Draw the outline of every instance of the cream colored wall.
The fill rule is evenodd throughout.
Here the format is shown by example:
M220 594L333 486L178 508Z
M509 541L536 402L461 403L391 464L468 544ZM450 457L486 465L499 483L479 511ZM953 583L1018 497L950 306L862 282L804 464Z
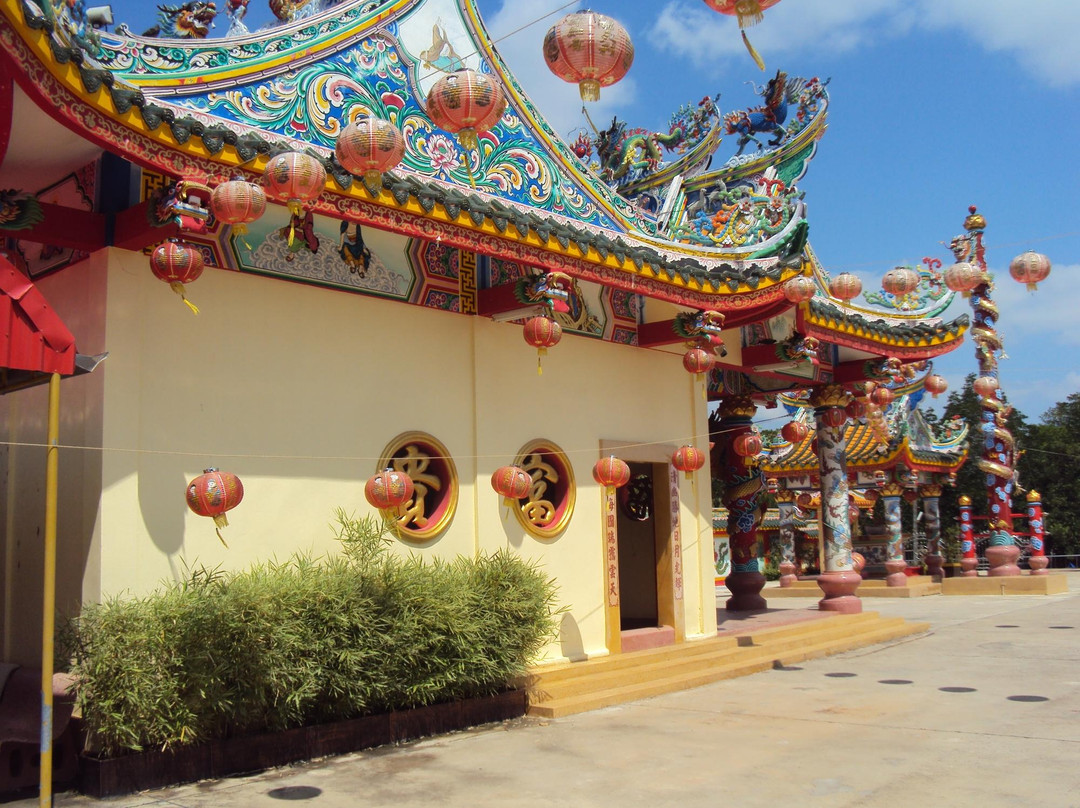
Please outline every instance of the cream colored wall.
M0 522L0 568L1 650L4 660L29 665L39 665L42 607L45 451L42 447L47 435L48 389L45 385L0 397L0 501L3 505L3 518ZM60 614L73 614L83 600L99 597L97 556L94 540L101 482L101 453L95 449L59 449L57 549L57 609ZM104 330L106 255L103 251L63 272L37 280L36 285L76 338L78 352L93 355L105 350ZM99 447L101 443L103 376L99 373L65 379L60 386L60 446ZM11 444L39 444L31 447Z
M451 556L508 547L540 562L559 582L561 604L567 606L562 638L547 651L553 658L604 654L604 573L600 491L590 474L604 440L707 445L706 407L700 390L675 356L569 335L544 358L544 374L537 376L535 351L522 341L520 326L430 310L360 295L209 268L187 291L202 313L195 317L166 285L152 277L144 255L112 250L102 254L97 283L105 283L104 255L108 254L107 317L98 342L77 334L82 352L107 348L111 356L91 379L97 401L87 403L80 418L100 431L73 435L72 442L104 446L104 451L83 453L82 504L64 497L61 530L70 525L82 551L64 562L87 600L122 593L141 594L184 576L185 565L237 569L299 551L336 552L330 525L335 507L369 514L362 489L386 443L403 431L427 431L449 447L461 481L457 513L446 533L424 544L400 544L402 551ZM578 487L575 514L565 533L549 541L532 538L504 508L488 482L493 469L512 461L520 447L534 438L548 438L569 453ZM689 637L715 634L709 486L704 474L696 486L683 481L681 514L686 630ZM234 472L242 478L246 495L222 532L230 547L220 545L210 520L191 514L183 499L187 482L211 465ZM64 454L64 474L79 470ZM57 277L75 288L70 269ZM30 631L15 644L33 645Z

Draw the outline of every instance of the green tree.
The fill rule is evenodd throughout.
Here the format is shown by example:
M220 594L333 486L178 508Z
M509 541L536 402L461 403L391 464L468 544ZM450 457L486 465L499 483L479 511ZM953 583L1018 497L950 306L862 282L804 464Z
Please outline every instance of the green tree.
M1048 539L1048 552L1070 554L1080 553L1080 392L1068 396L1066 401L1057 403L1041 416L1040 423L1027 428L1021 448L1024 452L1018 464L1021 483L1025 488L1039 492L1042 498Z

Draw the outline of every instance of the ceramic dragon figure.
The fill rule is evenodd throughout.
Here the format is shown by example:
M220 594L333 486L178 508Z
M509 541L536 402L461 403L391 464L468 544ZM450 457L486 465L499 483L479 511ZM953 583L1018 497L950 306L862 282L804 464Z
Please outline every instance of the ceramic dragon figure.
M768 145L772 147L780 145L788 135L784 125L787 118L788 106L799 101L804 88L803 79L795 77L789 78L784 71L777 71L776 76L768 81L766 86L755 89L765 102L763 106L729 112L724 116L725 134L738 135L738 149L737 154L741 154L750 141L756 143L759 150L764 148L764 144L755 135L759 133L770 132L774 134Z
M202 0L190 0L178 6L158 5L158 24L143 33L147 37L179 38L186 39L203 39L207 37L217 12L215 2L202 2Z

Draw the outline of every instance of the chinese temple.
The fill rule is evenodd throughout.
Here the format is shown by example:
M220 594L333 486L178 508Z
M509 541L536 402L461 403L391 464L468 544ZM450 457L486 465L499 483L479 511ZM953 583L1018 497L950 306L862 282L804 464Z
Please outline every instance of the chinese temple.
M711 97L675 110L666 133L633 128L620 121L568 144L545 122L496 49L472 0L352 0L275 4L281 23L250 33L235 2L228 37L206 38L213 3L163 6L156 36L104 30L80 1L0 0L0 182L5 306L31 299L13 290L34 288L53 314L24 312L56 350L109 358L87 373L61 364L56 593L58 611L181 577L186 563L236 568L296 551L333 552L334 509L395 513L400 551L441 558L507 549L538 560L558 582L565 611L549 660L619 653L630 632L655 631L674 644L717 634L709 470L723 483L730 545L729 610L762 607L760 520L768 475L794 492L812 480L822 500L822 609L858 612L847 497L871 473L908 471L926 491L950 470L925 452L949 449L920 433L891 431L880 454L875 425L849 424L849 404L960 344L969 321L941 318L952 295L933 261L861 299L857 276L829 273L810 246L804 179L826 132L828 81L776 71L760 89L760 106L723 113ZM46 388L39 385L1 397L4 520L0 523L3 659L30 664L40 652L42 547L45 463ZM549 66L590 98L628 69L633 53L625 32L606 16L581 13L552 27L543 47ZM817 440L816 456L805 439L763 457L753 423L758 410L797 401ZM575 61L598 36L618 55L601 68ZM208 519L235 505L220 541ZM224 488L213 510L202 494Z

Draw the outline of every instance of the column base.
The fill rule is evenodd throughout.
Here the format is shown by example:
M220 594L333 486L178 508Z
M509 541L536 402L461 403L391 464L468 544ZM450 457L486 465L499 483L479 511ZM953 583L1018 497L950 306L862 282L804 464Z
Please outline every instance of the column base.
M765 576L759 572L735 572L728 575L724 583L733 596L726 601L726 609L730 611L757 611L767 609L767 600L759 594L765 585Z
M931 576L937 576L939 579L944 577L944 557L936 553L929 553L924 556L923 560L927 567L927 574Z
M908 584L908 577L904 571L908 565L904 559L886 561L885 566L887 573L886 582L889 587L906 587Z
M1031 556L1028 560L1028 567L1029 565L1031 575L1045 575L1049 574L1047 569L1049 562L1048 558L1045 556Z
M1021 572L1016 562L1020 554L1020 548L1014 545L994 545L986 548L985 554L990 566L988 575L994 577L1020 575Z
M978 575L977 566L978 562L977 558L968 558L966 557L961 559L960 563L961 567L961 577L975 577Z
M825 572L818 577L818 584L825 596L818 604L819 610L848 614L862 613L862 600L854 594L862 580L861 576L854 570Z
M779 570L781 574L779 580L779 585L785 588L794 585L798 579L795 573L796 568L794 564L789 562L782 562L779 566Z

